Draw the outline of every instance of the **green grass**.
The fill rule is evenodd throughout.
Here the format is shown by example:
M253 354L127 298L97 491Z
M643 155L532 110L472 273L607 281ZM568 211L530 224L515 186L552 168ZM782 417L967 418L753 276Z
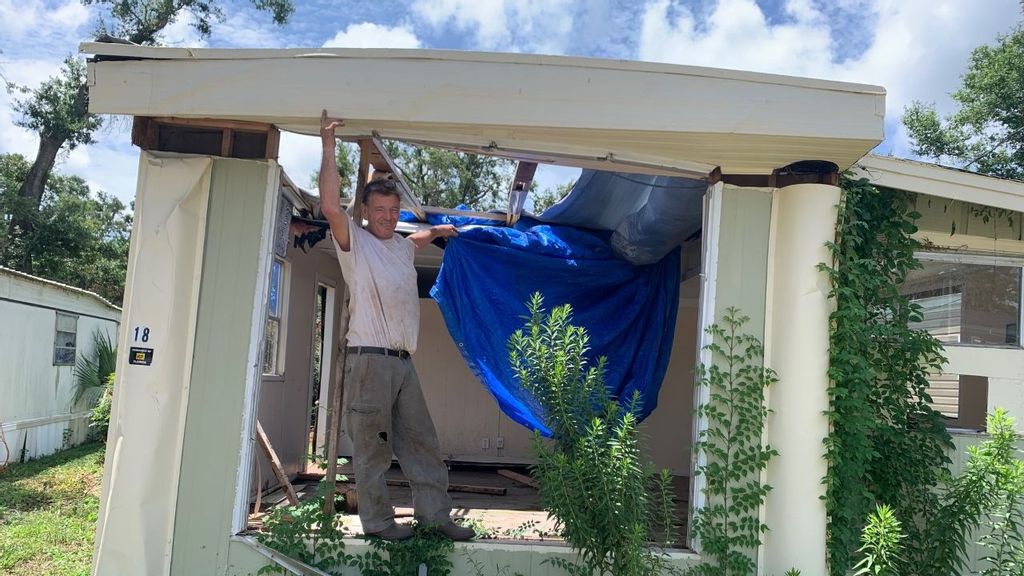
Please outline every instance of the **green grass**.
M103 450L103 444L92 443L23 464L15 464L0 473L0 574L74 576L90 574L95 525L98 512Z

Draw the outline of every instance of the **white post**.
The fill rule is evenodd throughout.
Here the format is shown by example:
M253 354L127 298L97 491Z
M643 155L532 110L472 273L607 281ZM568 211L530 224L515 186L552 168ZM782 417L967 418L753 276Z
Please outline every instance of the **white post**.
M769 465L766 477L772 488L765 505L764 519L770 529L764 539L762 574L780 576L793 567L804 574L826 575L826 566L824 486L821 482L827 471L823 441L830 430L825 412L829 408L828 390L830 289L827 277L817 269L818 264L830 262L830 255L824 243L834 240L839 187L820 184L796 184L777 190L774 197L770 244L766 328L766 363L778 373L779 382L769 390L770 415L766 427L767 440L780 453Z

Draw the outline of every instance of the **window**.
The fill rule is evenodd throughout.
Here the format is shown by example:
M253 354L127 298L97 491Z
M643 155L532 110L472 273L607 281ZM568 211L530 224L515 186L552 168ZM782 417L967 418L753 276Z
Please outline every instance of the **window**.
M53 366L74 366L76 358L77 322L78 316L74 315L57 312L56 315Z
M922 253L917 255L924 267L910 272L900 291L922 307L922 321L910 324L912 328L926 330L947 345L956 344L995 347L1016 347L1020 345L1022 266L1024 262L1020 259L961 254Z
M930 375L928 393L932 400L931 406L942 415L949 427L977 430L984 430L988 398L988 381L986 377L940 373Z
M263 365L262 370L264 375L282 375L284 371L283 347L281 345L283 338L283 324L282 320L285 303L285 286L286 264L281 260L275 258L272 263L270 274L270 285L267 303L267 317L264 338Z

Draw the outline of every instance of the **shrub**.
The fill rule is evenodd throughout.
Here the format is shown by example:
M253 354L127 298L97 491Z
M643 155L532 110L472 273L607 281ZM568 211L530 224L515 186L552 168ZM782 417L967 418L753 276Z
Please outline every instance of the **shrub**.
M524 328L516 331L509 340L510 359L519 383L540 404L547 427L553 432L553 443L534 435L533 448L537 461L532 470L539 482L539 498L568 543L577 552L577 562L550 561L573 575L651 576L674 570L666 561L667 556L650 545L670 543L676 525L671 487L671 477L666 470L657 474L641 455L638 422L633 407L638 405L636 396L623 407L608 396L603 380L605 361L603 357L592 366L587 358L589 336L584 328L572 325L572 308L567 305L556 307L547 315L540 294L534 294L527 306L530 317Z
M112 404L113 385L115 378L115 373L110 373L107 377L102 392L96 404L92 409L90 413L90 425L91 431L89 435L105 443L107 436Z
M869 515L861 536L862 547L857 552L863 556L854 569L854 576L898 576L899 572L897 568L903 535L900 523L892 509L887 505L878 505L875 512Z

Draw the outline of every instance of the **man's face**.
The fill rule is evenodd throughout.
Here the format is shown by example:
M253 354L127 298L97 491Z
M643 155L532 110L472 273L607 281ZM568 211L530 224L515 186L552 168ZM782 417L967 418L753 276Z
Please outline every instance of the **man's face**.
M366 229L377 238L384 240L390 239L394 233L399 219L400 207L400 199L394 195L387 195L376 193L370 193L363 207L363 219L368 222Z

